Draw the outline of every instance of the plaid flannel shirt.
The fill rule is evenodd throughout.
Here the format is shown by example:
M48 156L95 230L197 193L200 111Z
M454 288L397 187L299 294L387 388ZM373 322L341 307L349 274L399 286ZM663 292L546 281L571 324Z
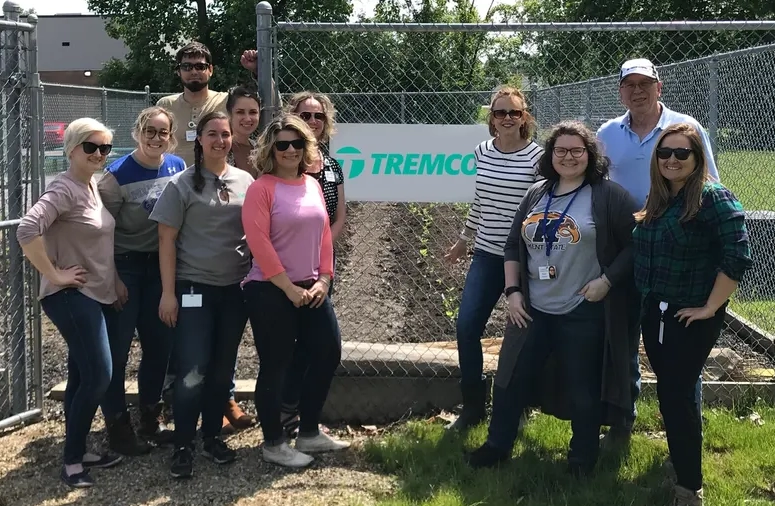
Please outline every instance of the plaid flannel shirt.
M733 280L740 281L752 263L743 207L730 190L718 183L708 181L703 188L701 208L694 218L684 223L679 221L684 205L683 191L679 193L662 216L648 224L640 222L633 231L635 283L644 296L650 296L662 301L687 307L701 307L706 303L714 285L718 272L722 272Z

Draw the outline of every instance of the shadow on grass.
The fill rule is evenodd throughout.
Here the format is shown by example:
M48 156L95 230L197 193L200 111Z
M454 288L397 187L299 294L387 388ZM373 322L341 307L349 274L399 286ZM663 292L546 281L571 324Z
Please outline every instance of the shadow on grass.
M516 445L513 459L495 469L472 470L464 461L463 454L484 442L486 427L478 427L467 436L447 433L440 425L426 422L412 422L397 432L367 446L368 457L399 477L402 484L397 496L384 503L389 505L430 504L435 506L520 504L524 506L579 505L625 505L650 506L668 503L669 489L662 486L665 476L662 467L666 454L664 444L637 435L633 440L632 453L624 452L603 454L593 476L582 481L567 475L565 457L569 436L567 423L541 416L532 422Z

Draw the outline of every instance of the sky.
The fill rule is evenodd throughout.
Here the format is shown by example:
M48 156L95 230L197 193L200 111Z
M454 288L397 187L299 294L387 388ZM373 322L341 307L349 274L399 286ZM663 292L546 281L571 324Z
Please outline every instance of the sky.
M23 9L34 8L38 14L46 15L66 13L80 13L85 14L89 12L87 6L87 0L15 0ZM358 13L363 12L368 15L372 13L373 9L376 4L376 0L354 0L355 12ZM480 12L486 11L490 4L490 0L474 0L474 2Z

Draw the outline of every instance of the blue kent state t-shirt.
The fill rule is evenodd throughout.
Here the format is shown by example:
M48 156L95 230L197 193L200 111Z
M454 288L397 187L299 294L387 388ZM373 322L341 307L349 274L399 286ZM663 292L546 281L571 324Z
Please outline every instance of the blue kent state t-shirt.
M116 222L115 235L115 252L118 254L130 251L149 252L158 251L158 238L157 223L148 218L164 188L172 176L186 169L185 161L176 155L165 154L160 168L151 168L141 165L132 155L128 154L116 160L108 167L98 183L99 191L105 206L114 217Z

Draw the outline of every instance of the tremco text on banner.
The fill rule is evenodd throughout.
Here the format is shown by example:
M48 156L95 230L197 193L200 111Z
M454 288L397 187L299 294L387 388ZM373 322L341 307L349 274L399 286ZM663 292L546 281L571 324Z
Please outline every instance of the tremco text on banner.
M341 164L345 178L347 200L356 201L417 202L472 202L474 195L474 180L475 170L474 147L490 137L486 125L367 124L337 124L337 133L331 141L330 154Z

